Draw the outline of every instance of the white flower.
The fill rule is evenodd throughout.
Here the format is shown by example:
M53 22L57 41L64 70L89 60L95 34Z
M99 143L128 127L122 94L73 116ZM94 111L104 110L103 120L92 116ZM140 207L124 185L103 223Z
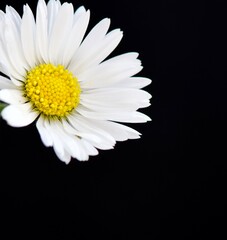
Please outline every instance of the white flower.
M7 103L1 114L8 124L14 127L24 127L35 121L39 133L43 143L48 147L52 146L58 158L66 163L70 163L71 157L81 160L88 160L89 156L98 154L98 149L112 149L117 141L122 141L139 138L140 134L133 129L119 123L120 122L136 123L150 121L149 117L137 111L140 108L149 107L151 95L145 91L140 89L151 83L150 79L139 77L132 77L142 70L141 62L137 59L138 54L133 52L127 53L105 60L108 55L112 52L119 43L122 37L122 33L118 28L108 33L110 20L106 18L99 22L87 35L83 41L91 13L82 6L74 12L73 5L69 3L62 4L57 0L51 0L46 4L44 0L38 0L36 19L28 5L24 6L22 18L12 7L7 6L5 12L0 11L0 70L4 75L0 75L0 100Z

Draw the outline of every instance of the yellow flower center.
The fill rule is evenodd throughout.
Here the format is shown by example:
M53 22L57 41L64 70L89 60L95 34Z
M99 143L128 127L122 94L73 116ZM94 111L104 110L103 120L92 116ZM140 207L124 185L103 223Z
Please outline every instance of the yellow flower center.
M77 79L71 72L66 69L61 65L56 66L51 64L41 64L31 69L27 74L26 79L24 87L25 97L32 103L33 107L41 113L49 117L64 117L77 107L79 103L81 90Z

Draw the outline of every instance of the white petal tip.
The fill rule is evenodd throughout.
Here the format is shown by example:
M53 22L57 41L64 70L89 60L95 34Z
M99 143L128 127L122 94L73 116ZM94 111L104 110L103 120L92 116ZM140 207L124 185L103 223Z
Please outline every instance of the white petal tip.
M89 158L85 158L81 159L75 158L77 160L81 162L85 162L89 160Z
M71 162L71 158L69 161L65 161L63 162L67 165Z
M86 10L84 6L80 6L77 10L77 12L81 13L86 12Z
M104 23L109 26L111 22L110 18L105 18L101 21Z
M147 85L149 85L153 82L152 81L151 79L147 79Z
M22 105L10 105L4 108L1 113L2 118L11 126L14 127L22 127L26 126L30 124L37 118L38 114L35 112L31 112L29 109L29 105L24 104Z
M147 115L143 115L144 119L144 122L148 122L153 120L148 116Z

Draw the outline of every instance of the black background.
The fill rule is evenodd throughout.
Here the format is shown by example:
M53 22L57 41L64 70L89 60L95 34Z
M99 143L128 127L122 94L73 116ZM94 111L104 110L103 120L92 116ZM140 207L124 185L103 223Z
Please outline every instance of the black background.
M89 29L104 17L111 17L111 29L120 28L125 32L123 40L111 56L132 51L139 52L144 68L138 75L151 78L154 82L144 89L153 95L151 107L141 110L152 118L153 122L131 125L142 133L141 139L117 143L115 150L101 151L99 155L83 163L73 160L67 165L58 160L51 148L46 148L41 142L34 124L24 128L10 128L1 118L0 122L1 178L1 222L2 234L5 230L9 238L16 233L17 238L24 237L44 239L132 239L164 239L171 237L182 239L191 238L205 239L209 237L223 240L226 236L225 208L226 204L226 132L227 114L226 106L227 74L226 45L227 7L224 1L187 1L147 0L133 1L125 0L103 1L79 0L74 2L75 8L82 5L91 10L91 20ZM22 14L22 6L26 1L1 1L1 9L4 10L6 4L13 6ZM27 1L34 11L36 5L36 1Z

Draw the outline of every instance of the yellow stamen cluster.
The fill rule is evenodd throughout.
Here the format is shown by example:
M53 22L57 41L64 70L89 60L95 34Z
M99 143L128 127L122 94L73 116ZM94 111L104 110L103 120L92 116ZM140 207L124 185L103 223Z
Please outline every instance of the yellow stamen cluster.
M49 117L64 117L74 109L76 108L79 103L81 90L77 79L71 72L66 69L61 65L56 66L52 64L40 64L28 72L26 78L25 84L24 86L25 96L33 105L33 107L41 113Z

